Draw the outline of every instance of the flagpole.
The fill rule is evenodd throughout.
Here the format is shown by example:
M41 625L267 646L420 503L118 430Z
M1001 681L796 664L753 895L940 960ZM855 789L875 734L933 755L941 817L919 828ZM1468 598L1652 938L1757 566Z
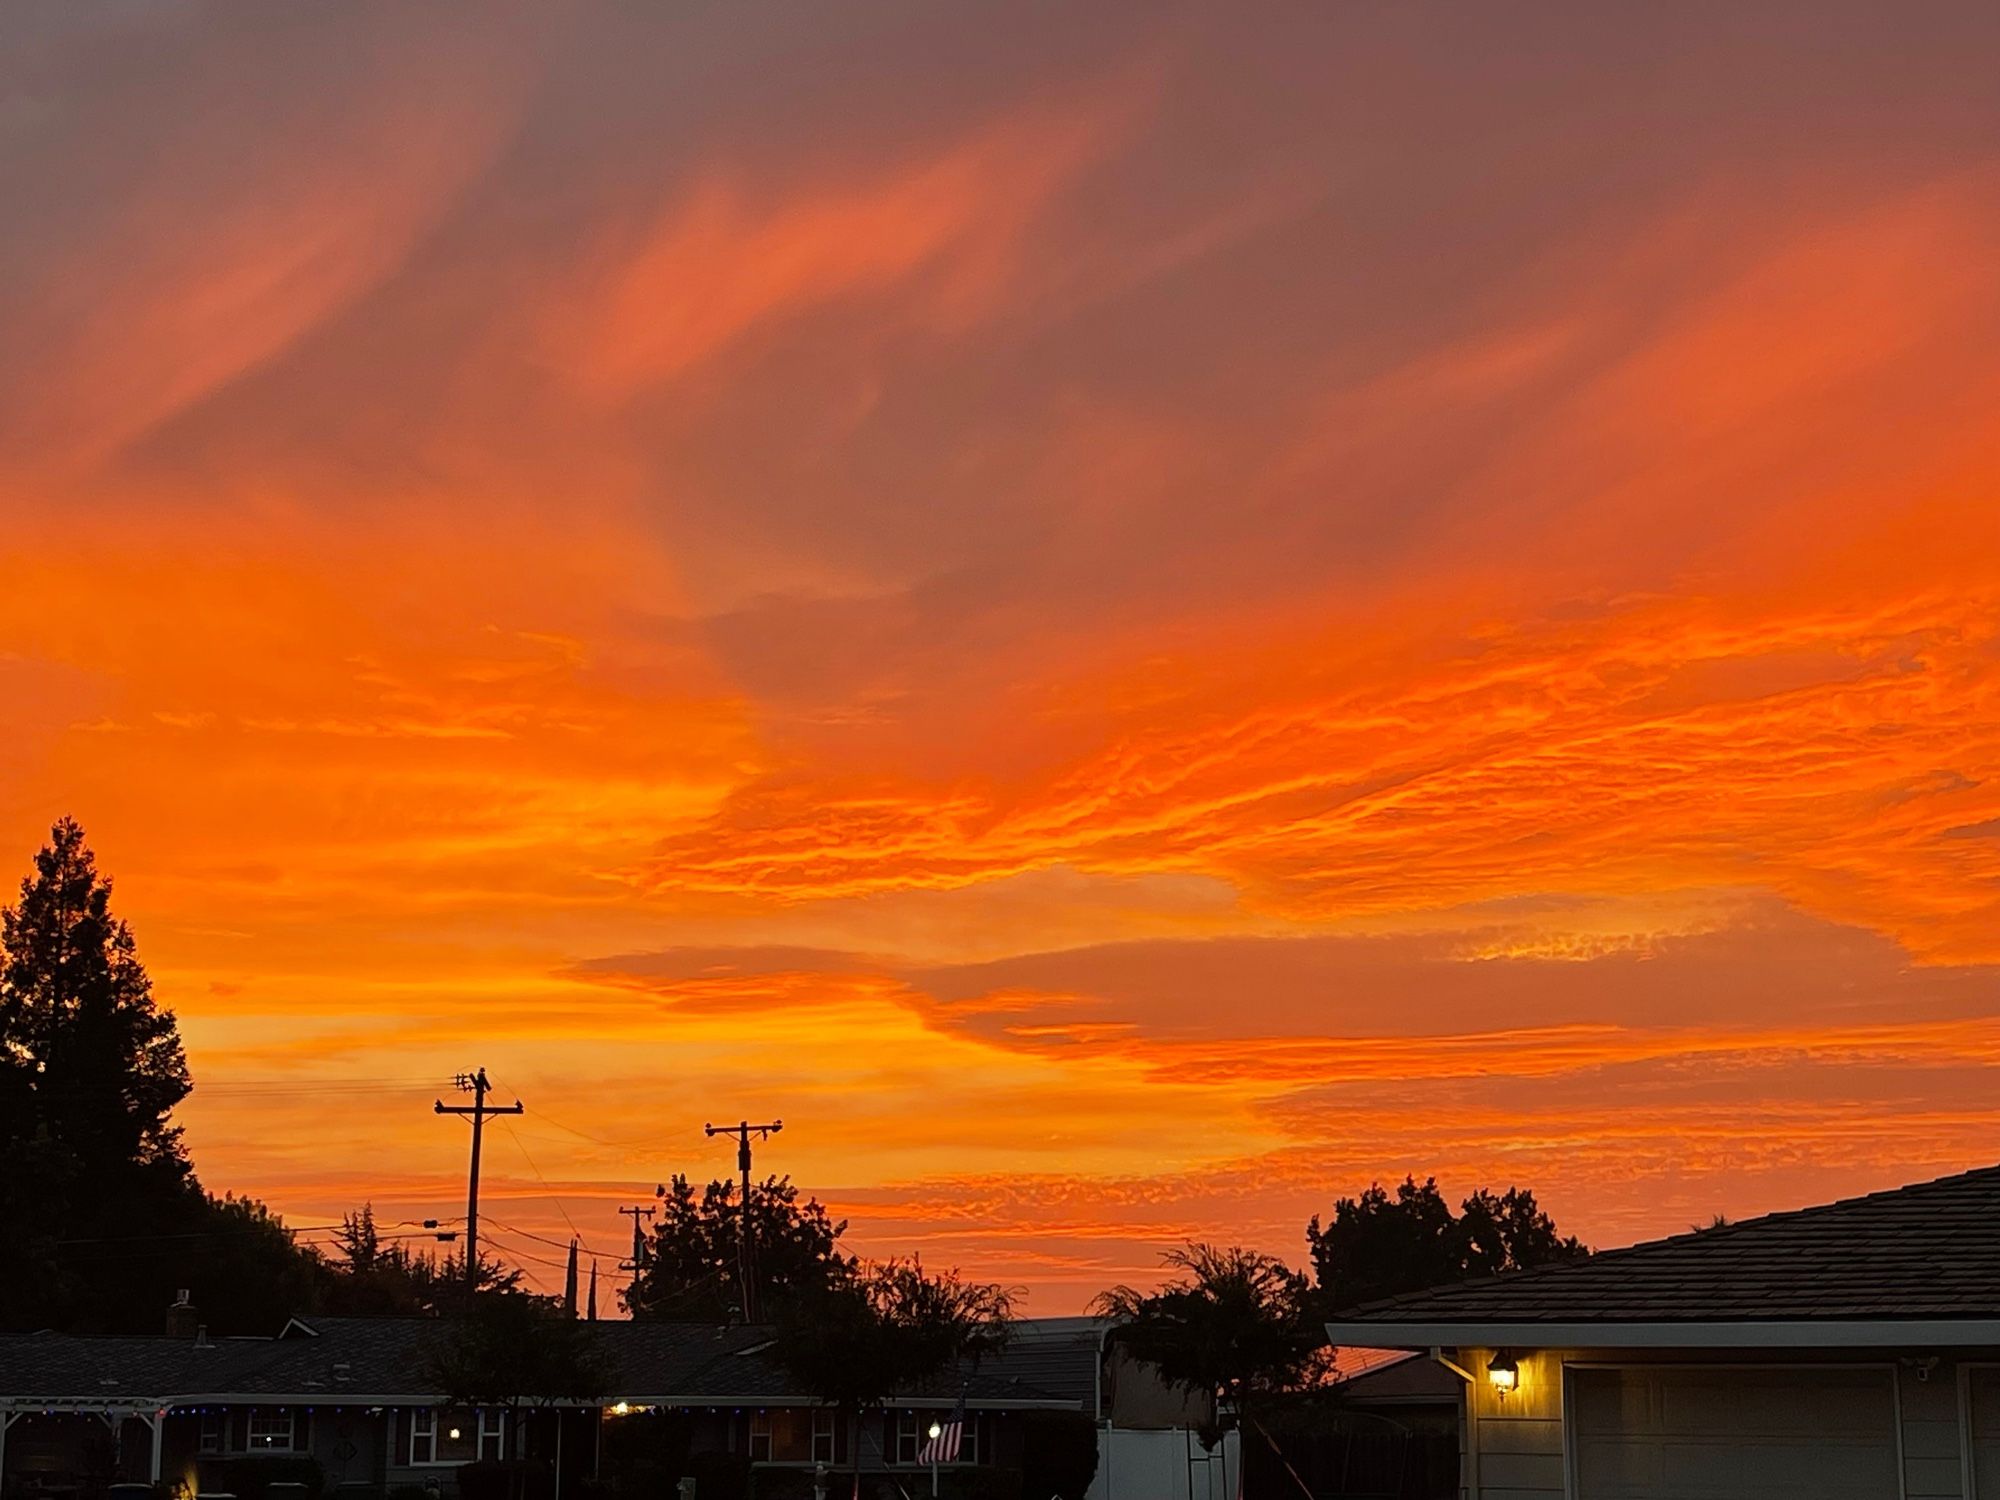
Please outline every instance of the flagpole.
M931 1489L932 1500L938 1500L939 1491L938 1456L938 1441L942 1432L940 1424L934 1419L929 1428L932 1484Z

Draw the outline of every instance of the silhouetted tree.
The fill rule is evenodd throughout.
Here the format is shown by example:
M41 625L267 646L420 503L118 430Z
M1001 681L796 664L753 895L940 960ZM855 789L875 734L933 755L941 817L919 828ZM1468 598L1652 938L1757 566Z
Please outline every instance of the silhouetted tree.
M1010 1333L1013 1295L997 1285L964 1281L955 1270L929 1274L915 1259L887 1261L815 1287L801 1287L784 1301L777 1324L776 1358L821 1400L834 1407L849 1427L852 1465L858 1481L861 1465L860 1422L862 1415L964 1361L974 1362L1004 1346Z
M191 1170L170 1114L192 1089L174 1015L156 1006L129 927L110 913L111 881L99 875L79 824L64 817L35 859L35 874L23 880L19 904L0 915L0 1034L17 1064L30 1067L37 1120L97 1183L130 1181L142 1173L177 1183Z
M1081 1412L1027 1412L1022 1415L1022 1497L1032 1500L1084 1500L1099 1467L1100 1457L1097 1425L1091 1417Z
M1276 1258L1240 1248L1191 1243L1166 1255L1166 1266L1180 1273L1149 1294L1121 1285L1096 1298L1095 1311L1121 1321L1120 1337L1134 1356L1155 1366L1166 1380L1198 1391L1218 1402L1217 1415L1202 1434L1211 1445L1232 1411L1244 1419L1279 1397L1317 1384L1325 1375L1327 1356L1325 1333L1314 1311L1308 1278Z
M424 1358L427 1373L455 1405L514 1408L548 1406L558 1402L594 1401L603 1395L611 1377L586 1326L566 1316L552 1299L510 1292L481 1292L462 1303L429 1342ZM526 1488L526 1475L518 1464L510 1464L498 1479L517 1500ZM508 1425L519 1436L521 1423L512 1420Z
M464 1307L442 1323L426 1354L427 1372L453 1402L474 1405L544 1405L559 1401L594 1399L602 1395L610 1377L597 1355L588 1327L564 1316L551 1298L487 1293L472 1297Z
M188 1162L172 1112L191 1089L174 1015L156 1005L131 932L110 910L111 883L99 874L79 824L66 817L55 824L13 906L0 913L0 1151L7 1164L0 1203L0 1270L0 1314L9 1320L116 1325L142 1300L157 1319L166 1305L158 1258L142 1260L137 1239L201 1232Z
M1583 1258L1591 1252L1574 1237L1562 1235L1528 1189L1511 1188L1499 1195L1481 1189L1465 1199L1455 1216L1432 1178L1420 1185L1408 1177L1391 1196L1378 1182L1357 1197L1338 1199L1330 1223L1313 1217L1307 1231L1321 1303L1326 1310L1339 1309L1482 1275Z
M734 1181L710 1181L698 1196L687 1177L676 1175L663 1199L636 1286L620 1294L633 1317L689 1321L721 1321L742 1311L739 1188ZM776 1307L794 1293L819 1291L851 1279L856 1263L835 1248L846 1221L834 1222L816 1199L800 1202L798 1190L787 1177L768 1177L754 1188L751 1201L753 1261L760 1307Z
M319 1299L328 1312L369 1315L444 1315L460 1311L480 1295L529 1296L521 1287L523 1272L482 1255L474 1282L468 1286L463 1255L439 1257L434 1249L418 1251L383 1235L378 1227L370 1203L344 1214Z
M1511 1187L1498 1196L1482 1188L1462 1202L1458 1227L1464 1244L1464 1269L1467 1276L1496 1273L1586 1257L1590 1251L1575 1237L1560 1234L1551 1216L1540 1208L1531 1190Z
M295 1238L261 1202L202 1191L172 1114L193 1088L172 1011L157 1006L130 928L111 911L112 882L100 874L79 824L67 817L55 824L13 906L0 913L0 1327L50 1326L89 1331L158 1331L175 1291L188 1289L201 1319L216 1333L272 1333L289 1316L328 1306L342 1311L433 1312L460 1304L468 1294L462 1261L416 1256L379 1240L370 1209L349 1218L339 1274ZM517 1293L521 1273L495 1264L481 1265L478 1288Z

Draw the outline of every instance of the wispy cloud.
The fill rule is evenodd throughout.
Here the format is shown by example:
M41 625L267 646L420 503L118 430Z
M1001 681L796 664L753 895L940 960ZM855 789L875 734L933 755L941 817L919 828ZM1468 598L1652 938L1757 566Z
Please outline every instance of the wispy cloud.
M204 1177L322 1222L360 1198L449 1212L464 1143L427 1105L443 1078L482 1061L534 1110L490 1160L489 1191L527 1231L617 1237L611 1202L711 1161L699 1121L739 1109L789 1121L771 1164L830 1196L868 1247L938 1246L1067 1307L1191 1233L1297 1248L1302 1218L1379 1174L1528 1184L1600 1242L1990 1158L2000 897L2000 531L1993 523L1999 331L1991 10L1931 15L1921 35L1863 7L1765 7L1753 17L1420 14L824 9L789 18L580 3L466 32L411 13L82 8L0 16L0 367L0 843L24 858L57 813L85 821L193 1053L190 1129Z

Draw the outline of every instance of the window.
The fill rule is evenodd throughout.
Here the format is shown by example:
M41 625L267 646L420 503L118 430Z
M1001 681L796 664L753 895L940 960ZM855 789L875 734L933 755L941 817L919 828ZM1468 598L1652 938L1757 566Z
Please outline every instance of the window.
M815 1408L812 1414L811 1441L810 1457L812 1462L832 1464L836 1461L835 1446L835 1422L836 1414L833 1410Z
M407 1463L412 1466L449 1466L485 1459L506 1458L506 1408L455 1408L414 1408L409 1411Z
M906 1411L898 1414L895 1441L895 1462L899 1464L913 1464L920 1461L918 1456L930 1441L930 1426L935 1423L941 1426L950 1420L950 1414L940 1411L918 1412ZM954 1463L975 1464L979 1462L979 1418L969 1412L964 1418L958 1456Z
M436 1413L430 1408L411 1409L410 1422L409 1462L412 1466L436 1463Z
M290 1408L270 1408L261 1407L250 1410L246 1448L251 1452L270 1451L292 1451L294 1447L295 1426L294 1413Z
M897 1415L895 1450L895 1462L899 1464L913 1464L927 1439L927 1424L921 1423L920 1414L912 1411L903 1411Z
M759 1411L752 1414L749 1420L748 1455L752 1462L769 1462L772 1458L772 1433L770 1416L767 1412Z
M227 1417L221 1413L205 1413L200 1417L199 1438L199 1452L204 1455L223 1453L226 1449L227 1431Z

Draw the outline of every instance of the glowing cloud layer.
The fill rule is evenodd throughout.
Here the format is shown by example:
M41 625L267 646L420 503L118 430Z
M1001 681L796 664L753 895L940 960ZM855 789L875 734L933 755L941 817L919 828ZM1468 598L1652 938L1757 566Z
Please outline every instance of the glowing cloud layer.
M836 1204L863 1250L926 1248L1067 1310L1195 1234L1299 1253L1303 1219L1379 1176L1535 1187L1568 1228L1603 1243L1992 1160L2000 1105L2000 158L1991 7L1934 7L1925 23L1823 3L1733 17L1550 8L1539 16L847 7L771 21L588 5L471 38L403 12L194 14L106 5L0 19L0 185L13 203L0 248L0 832L21 866L54 815L85 822L192 1051L191 1139L204 1177L318 1225L366 1198L393 1217L453 1211L464 1144L427 1106L453 1072L481 1063L531 1107L488 1155L495 1240L540 1275L572 1232L617 1256L612 1209L675 1171L723 1171L702 1120L782 1113L768 1161Z

